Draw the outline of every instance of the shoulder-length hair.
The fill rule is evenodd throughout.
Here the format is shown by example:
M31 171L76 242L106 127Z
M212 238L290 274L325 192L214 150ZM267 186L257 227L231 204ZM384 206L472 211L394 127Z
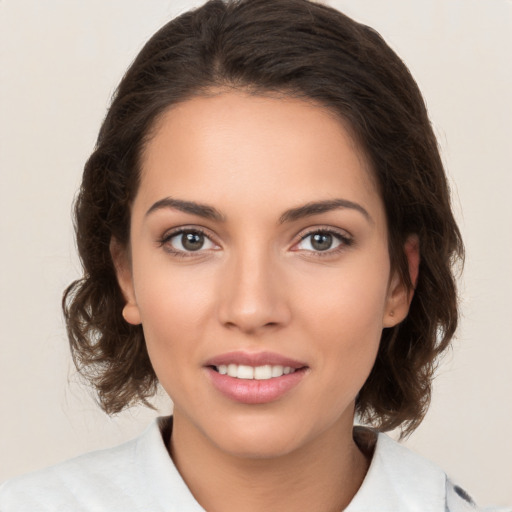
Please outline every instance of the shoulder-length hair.
M418 237L421 255L419 275L408 317L396 327L383 330L376 362L355 403L358 416L385 431L399 426L406 435L420 424L430 402L432 377L440 354L447 348L456 328L458 315L453 263L463 257L463 244L451 210L448 185L436 141L420 91L405 65L374 29L358 23L333 8L306 0L210 0L199 8L186 12L165 25L147 42L121 81L99 132L96 146L85 166L81 188L75 204L75 222L77 242L84 273L82 278L72 283L64 293L63 306L74 361L79 371L94 384L103 410L113 414L138 401L145 402L156 391L157 379L150 363L141 326L130 325L121 318L125 300L118 285L109 246L113 238L125 245L129 245L130 207L139 184L141 154L156 120L172 105L219 88L242 89L254 95L276 93L317 102L343 120L367 158L384 201L389 231L390 262L408 287L412 288L403 244L412 233Z

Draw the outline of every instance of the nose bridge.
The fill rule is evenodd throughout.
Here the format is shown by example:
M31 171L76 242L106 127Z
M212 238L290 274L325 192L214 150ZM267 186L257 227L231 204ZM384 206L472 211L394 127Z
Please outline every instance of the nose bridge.
M289 311L285 296L284 278L277 255L266 245L249 242L233 250L228 259L221 284L219 316L222 323L228 326L235 326L246 332L252 332L264 327L275 326L286 323L289 318Z

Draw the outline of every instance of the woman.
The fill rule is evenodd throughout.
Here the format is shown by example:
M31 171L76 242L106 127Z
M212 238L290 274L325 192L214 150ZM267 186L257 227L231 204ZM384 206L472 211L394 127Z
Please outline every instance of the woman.
M421 95L406 67L374 31L325 6L302 0L249 0L234 2L213 1L170 22L147 43L121 82L99 134L97 146L86 165L76 209L77 240L85 276L65 290L64 308L72 351L77 367L94 382L104 411L113 413L152 396L159 382L174 402L173 418L160 418L140 438L114 449L89 454L39 473L5 483L0 492L0 510L209 510L314 510L325 511L476 510L469 495L450 481L443 471L390 440L383 432L399 426L405 436L418 426L428 408L434 365L448 345L457 325L457 303L452 264L464 255L460 235L452 215L445 175ZM378 430L353 428L354 414Z

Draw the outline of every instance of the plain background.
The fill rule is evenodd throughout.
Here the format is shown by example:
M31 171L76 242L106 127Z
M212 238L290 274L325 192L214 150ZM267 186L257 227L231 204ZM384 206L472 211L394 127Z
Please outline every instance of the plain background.
M72 368L60 309L61 290L79 275L70 216L72 199L79 184L82 167L93 146L110 97L121 76L146 39L166 21L202 1L178 0L0 0L0 107L0 327L0 408L0 480L63 460L81 452L118 443L139 433L157 413L137 408L111 419L102 413ZM512 379L510 372L512 357L512 200L512 149L512 1L503 0L333 0L327 3L376 28L407 63L424 93L452 186L454 207L467 247L467 263L462 280L463 316L454 348L439 368L431 409L422 425L406 444L440 465L481 504L512 504ZM170 404L160 396L160 414L169 413Z

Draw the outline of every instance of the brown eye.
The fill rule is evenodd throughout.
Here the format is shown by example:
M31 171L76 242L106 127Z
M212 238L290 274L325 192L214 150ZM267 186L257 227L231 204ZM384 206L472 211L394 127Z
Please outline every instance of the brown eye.
M204 244L204 235L200 233L193 232L189 233L185 233L181 234L181 243L185 250L195 251L201 249Z
M196 252L207 249L214 249L216 246L205 233L196 229L182 229L171 233L162 240L162 244L166 247L169 252L186 254L187 253Z
M352 244L352 238L340 233L328 230L317 230L308 233L303 236L297 246L299 250L309 251L315 253L320 253L325 252L331 254L343 248Z
M331 234L323 233L317 233L311 236L311 246L317 250L322 251L330 249L333 242L333 237Z

